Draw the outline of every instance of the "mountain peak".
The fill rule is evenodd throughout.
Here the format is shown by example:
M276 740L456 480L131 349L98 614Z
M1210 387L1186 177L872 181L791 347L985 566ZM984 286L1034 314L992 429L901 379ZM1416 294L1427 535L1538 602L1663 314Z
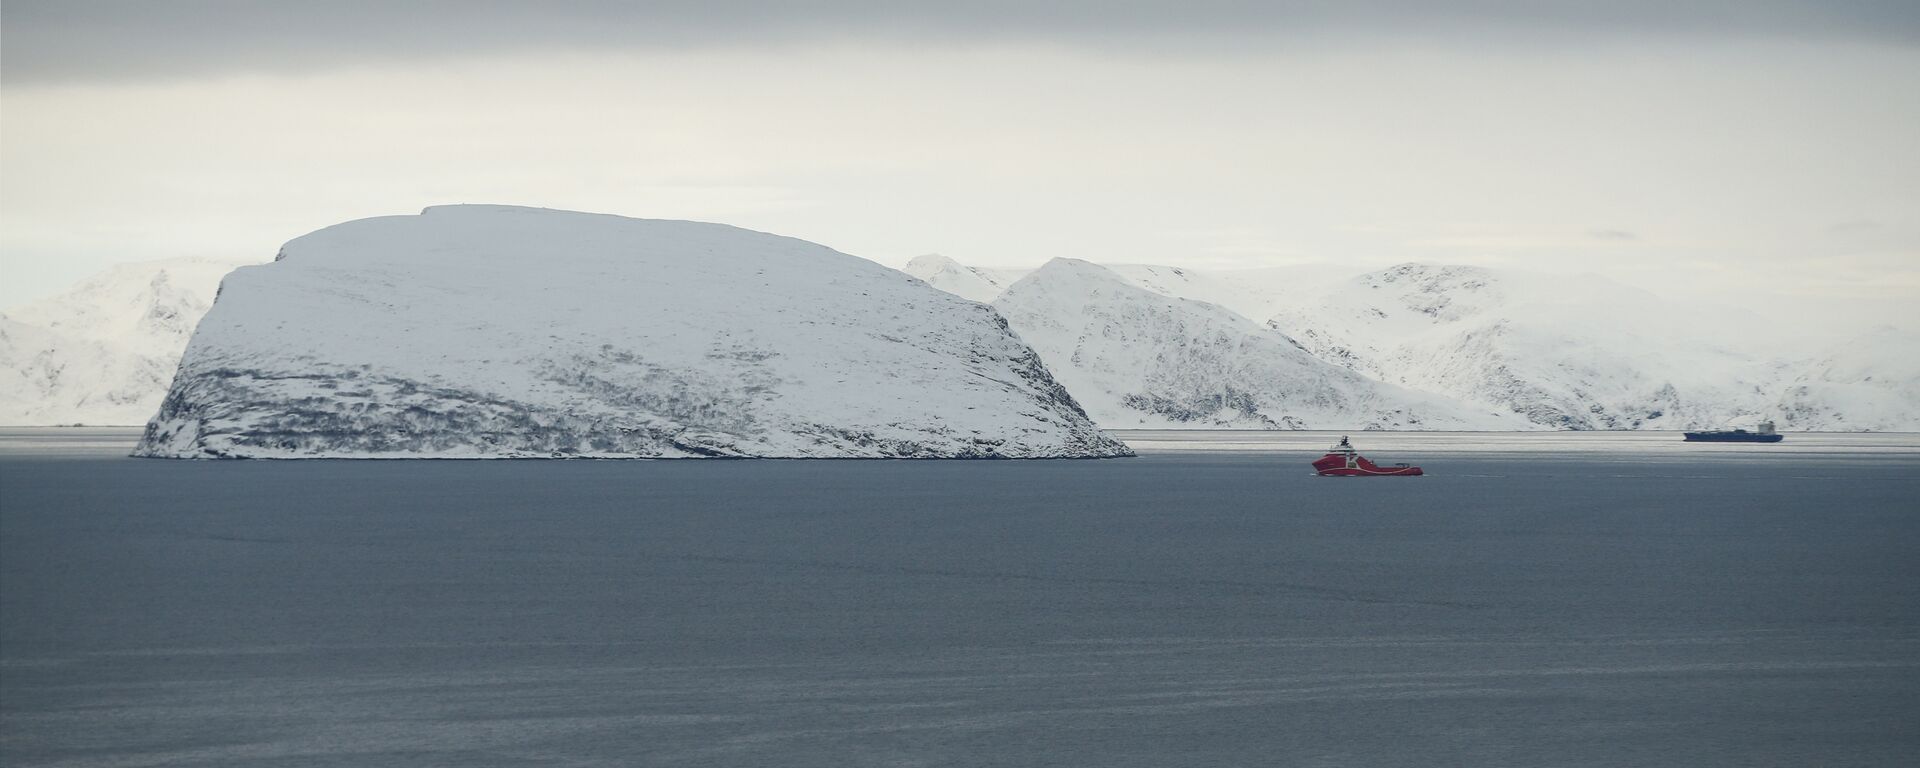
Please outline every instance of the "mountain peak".
M938 253L929 253L912 258L906 265L905 270L911 274L932 273L947 269L964 269L965 267L955 260Z
M144 422L157 407L197 321L211 303L222 277L244 262L202 258L180 258L117 265L88 278L62 294L6 312L11 329L0 336L0 360L15 376L0 378L0 424L136 424Z
M934 253L915 257L901 270L936 288L975 302L986 303L994 300L1025 273L970 267L943 255Z
M1075 280L1090 280L1123 284L1128 284L1124 278L1114 271L1104 266L1080 259L1063 257L1056 257L1048 261L1023 280L1046 281Z

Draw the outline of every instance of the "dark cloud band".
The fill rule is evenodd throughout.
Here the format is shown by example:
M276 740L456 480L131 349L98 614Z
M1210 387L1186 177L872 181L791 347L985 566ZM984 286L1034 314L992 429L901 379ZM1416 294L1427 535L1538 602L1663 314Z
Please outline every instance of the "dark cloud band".
M1499 0L1346 2L1199 0L1177 3L1130 0L986 0L916 4L867 0L768 3L733 0L559 0L541 3L493 0L288 0L8 0L0 10L0 74L10 83L204 75L251 71L294 71L506 52L639 50L804 43L834 40L955 43L1030 42L1147 51L1231 45L1263 46L1362 39L1426 39L1467 44L1557 45L1675 38L1760 37L1920 45L1920 4L1905 0L1749 0L1572 2Z

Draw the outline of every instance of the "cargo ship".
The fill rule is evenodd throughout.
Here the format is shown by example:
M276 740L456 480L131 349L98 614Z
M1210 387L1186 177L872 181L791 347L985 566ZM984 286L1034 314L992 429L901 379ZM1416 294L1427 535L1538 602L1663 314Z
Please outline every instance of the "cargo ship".
M1783 441L1784 436L1777 433L1773 422L1769 421L1757 424L1756 431L1751 432L1743 429L1702 431L1684 433L1684 441L1711 442L1756 442L1771 443Z
M1419 476L1423 474L1421 468L1402 464L1381 466L1359 455L1349 442L1347 437L1343 436L1339 444L1333 447L1320 459L1311 463L1320 476Z

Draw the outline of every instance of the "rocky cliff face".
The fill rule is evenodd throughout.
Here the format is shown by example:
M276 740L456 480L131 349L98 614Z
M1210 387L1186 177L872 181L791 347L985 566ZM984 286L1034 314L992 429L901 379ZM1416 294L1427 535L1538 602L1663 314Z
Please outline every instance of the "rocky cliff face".
M810 243L720 225L493 206L451 206L337 225L291 241L274 263L234 272L192 338L176 378L135 455L160 457L909 457L1020 458L1126 456L1127 448L1101 432L992 309L950 296L884 267Z

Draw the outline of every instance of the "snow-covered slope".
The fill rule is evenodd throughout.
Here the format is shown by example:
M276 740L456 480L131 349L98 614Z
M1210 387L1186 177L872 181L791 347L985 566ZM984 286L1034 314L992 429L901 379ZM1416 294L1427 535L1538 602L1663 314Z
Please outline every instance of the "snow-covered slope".
M1248 317L1261 318L1316 357L1370 378L1429 394L1440 401L1519 415L1533 426L1569 429L1682 429L1752 425L1768 418L1793 430L1920 430L1920 395L1912 384L1920 357L1909 334L1891 329L1808 357L1809 328L1742 308L1674 302L1593 275L1570 278L1465 266L1410 264L1330 281L1339 271L1327 265L1232 271L1129 264L1102 266L1132 286L1166 297L1210 303ZM1054 371L1087 405L1098 397L1061 364ZM1185 426L1238 426L1248 419L1183 422ZM962 275L965 268L943 259L945 272ZM1113 418L1105 406L1088 405L1090 413ZM935 281L950 288L960 280ZM1036 316L1049 310L1027 307ZM1016 326L1039 322L1031 316Z
M1699 309L1666 302L1651 294L1591 276L1575 280L1493 271L1477 267L1406 264L1350 279L1316 303L1276 315L1268 324L1295 337L1318 357L1389 382L1515 412L1540 425L1570 429L1681 429L1763 420L1771 409L1769 391L1780 367L1727 342L1719 326L1725 318Z
M1137 286L1163 295L1215 304L1248 318L1263 319L1318 297L1330 286L1352 273L1342 273L1322 265L1226 270L1201 270L1192 268L1142 264L1117 264L1103 266Z
M1096 421L1111 428L1462 429L1527 429L1527 423L1489 408L1477 411L1437 398L1381 384L1313 357L1285 336L1217 305L1172 297L1137 287L1111 270L1083 261L1057 258L1010 287L994 304Z
M172 387L136 454L164 457L697 457L1077 457L1126 455L1127 448L1098 430L991 308L951 296L887 268L810 243L719 225L496 206L446 206L413 215L363 219L324 229L289 242L274 263L235 271L193 337Z
M1777 404L1778 427L1789 430L1852 431L1920 431L1920 335L1886 327L1840 345L1816 359L1793 366L1794 375L1783 384Z
M94 276L61 295L10 310L0 316L0 423L19 425L145 423L159 405L193 329L212 302L222 277L243 263L195 258L122 264Z
M1027 270L996 270L966 266L939 254L928 254L914 258L902 270L939 289L972 301L987 303L995 299L1011 284L1027 274Z

